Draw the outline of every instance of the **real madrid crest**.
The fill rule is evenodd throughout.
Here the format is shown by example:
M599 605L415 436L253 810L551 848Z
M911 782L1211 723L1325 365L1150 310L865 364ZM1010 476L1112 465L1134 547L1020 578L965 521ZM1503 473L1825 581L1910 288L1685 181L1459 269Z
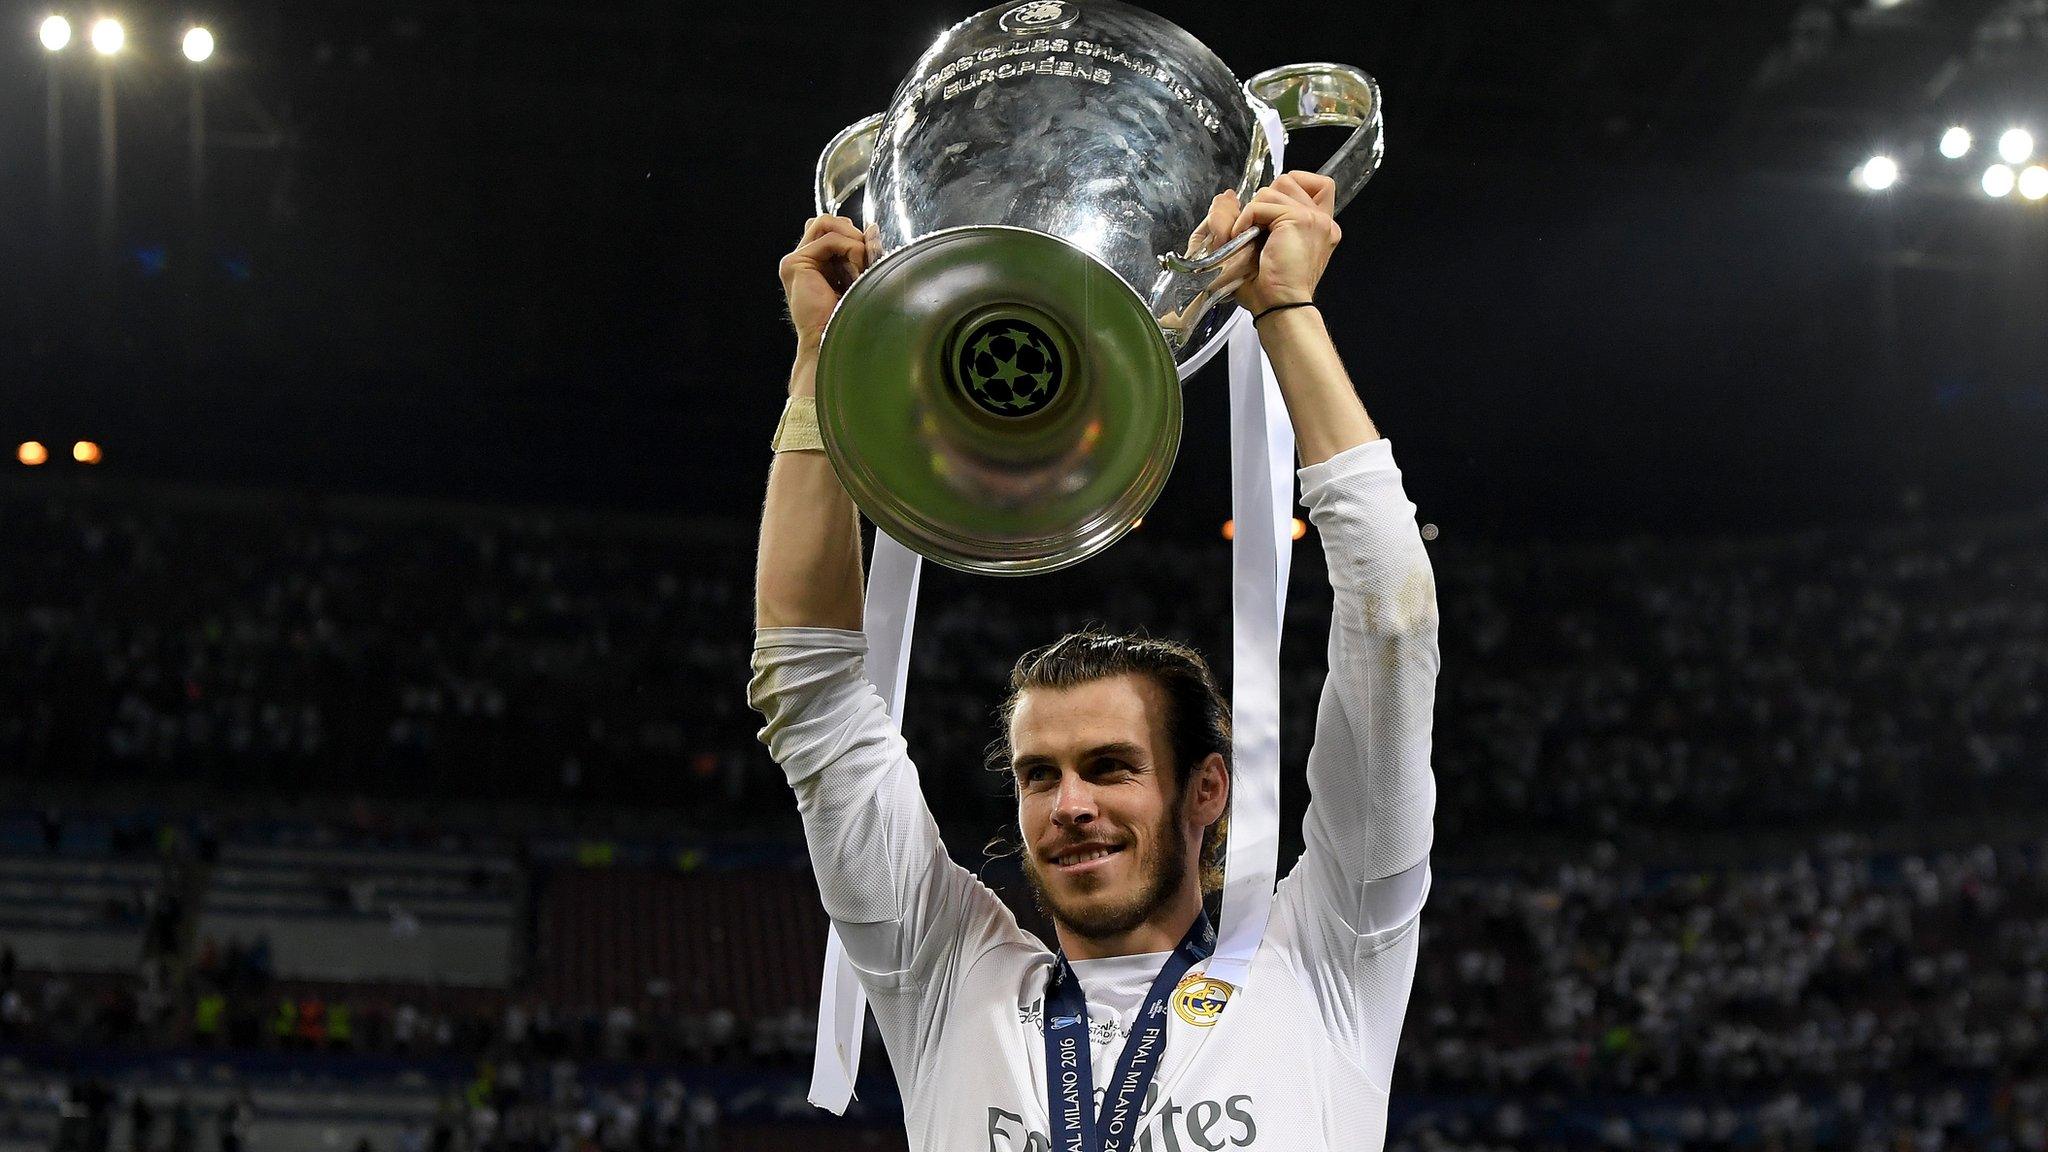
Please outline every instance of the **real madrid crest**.
M1027 34L1064 28L1074 23L1078 16L1076 5L1059 0L1038 0L1034 2L1021 4L1004 13L999 20L999 25L1004 31L1016 34Z
M1233 989L1230 984L1191 972L1181 981L1172 998L1174 1010L1183 1021L1193 1026L1208 1027L1215 1025Z

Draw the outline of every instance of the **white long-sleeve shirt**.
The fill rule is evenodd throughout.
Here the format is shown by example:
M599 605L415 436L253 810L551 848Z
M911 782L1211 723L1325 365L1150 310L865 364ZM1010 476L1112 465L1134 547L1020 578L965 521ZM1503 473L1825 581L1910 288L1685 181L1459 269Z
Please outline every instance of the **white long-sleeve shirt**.
M1134 1147L1140 1152L1374 1150L1383 1146L1391 1069L1416 963L1419 915L1427 894L1435 787L1429 763L1438 647L1434 578L1388 442L1379 439L1298 471L1304 503L1322 538L1334 600L1326 677L1307 772L1311 795L1300 862L1277 887L1272 915L1245 987L1236 990L1219 1016L1177 1011L1169 1018L1161 1067L1146 1100ZM863 670L863 634L817 627L757 630L749 700L767 721L759 734L795 790L824 905L865 988L901 1086L911 1147L922 1152L1050 1152L1042 995L1053 957L990 890L946 854L904 742ZM1166 954L1074 961L1088 1002L1098 1104L1144 992Z

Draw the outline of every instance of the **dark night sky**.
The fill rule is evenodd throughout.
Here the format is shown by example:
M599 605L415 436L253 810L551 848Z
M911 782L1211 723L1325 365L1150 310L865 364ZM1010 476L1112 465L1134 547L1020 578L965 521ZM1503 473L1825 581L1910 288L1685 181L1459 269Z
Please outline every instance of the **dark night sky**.
M206 189L190 192L190 71L170 50L177 11L136 8L138 56L119 65L119 215L112 244L100 239L97 68L76 50L60 62L63 185L54 209L46 194L47 61L33 36L43 8L7 6L0 78L0 439L104 440L113 471L152 478L655 510L751 520L790 352L774 268L809 213L810 166L834 130L881 107L932 35L970 8L925 3L858 10L843 5L249 4L226 0L213 18L224 53L206 75ZM1946 116L2034 114L2048 137L2048 104L2005 81L2013 66L1969 46L1997 3L1913 0L1896 15L1786 1L1617 3L1325 5L1292 22L1250 19L1241 6L1178 5L1170 13L1243 74L1306 58L1356 62L1379 77L1387 97L1388 162L1354 206L1323 296L1342 351L1403 461L1426 517L1485 533L1723 530L1895 515L1911 487L1938 513L2024 506L2048 494L2048 210L1942 192L1961 179L1921 152ZM1158 515L1210 523L1225 501L1222 374L1194 380L1181 462ZM1861 151L1893 141L1906 151L1909 185L1887 199L1854 192L1845 177Z

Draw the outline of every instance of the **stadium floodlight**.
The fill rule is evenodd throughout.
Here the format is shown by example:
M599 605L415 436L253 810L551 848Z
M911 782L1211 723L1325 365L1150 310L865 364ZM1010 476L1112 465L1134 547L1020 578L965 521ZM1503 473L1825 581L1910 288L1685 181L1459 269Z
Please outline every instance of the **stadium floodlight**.
M21 464L32 467L39 466L48 461L48 451L44 445L36 441L28 441L20 444L17 450L17 459Z
M1939 148L1942 155L1950 159L1960 159L1968 154L1973 144L1973 137L1965 127L1959 125L1948 128L1941 138Z
M2011 168L2002 164L1994 164L1987 168L1982 178L1981 185L1985 193L1994 198L2001 198L2010 194L2014 189L2016 182L2015 174Z
M203 27L194 27L187 31L183 40L183 52L187 59L195 63L202 62L210 58L214 50L214 38L210 31Z
M40 27L40 41L47 50L53 52L61 51L69 45L72 37L72 29L68 20L60 15L52 14L43 21Z
M1855 183L1869 191L1883 191L1893 186L1899 180L1900 170L1896 161L1889 156L1880 154L1869 157L1852 175Z
M74 443L72 454L74 459L80 463L90 465L97 464L101 461L103 454L99 445L93 441L81 440Z
M2032 134L2023 128L2011 128L2000 137L1999 146L2000 157L2008 164L2021 164L2032 156L2035 144Z
M109 17L104 17L94 22L90 31L90 39L95 51L102 55L111 56L119 52L125 43L125 29L119 20Z
M2048 197L2048 168L2041 165L2033 165L2020 172L2017 181L2018 192L2027 200L2038 201Z

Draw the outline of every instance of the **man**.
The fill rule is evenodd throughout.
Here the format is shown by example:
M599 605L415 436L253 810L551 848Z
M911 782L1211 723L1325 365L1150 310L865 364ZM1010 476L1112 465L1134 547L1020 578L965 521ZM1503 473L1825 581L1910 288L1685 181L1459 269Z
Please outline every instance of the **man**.
M1302 497L1321 533L1335 596L1326 681L1310 761L1304 856L1282 883L1247 986L1237 989L1201 977L1212 938L1202 903L1230 792L1228 711L1200 657L1176 643L1084 633L1019 660L1004 713L1025 869L1056 930L1058 954L1048 952L942 845L903 742L863 672L862 575L857 515L823 453L779 432L762 524L751 703L767 720L760 734L795 789L825 906L864 985L901 1084L912 1149L1008 1152L1377 1149L1384 1143L1390 1069L1414 971L1419 913L1427 894L1434 784L1428 761L1437 657L1434 579L1388 446L1368 419L1311 300L1338 238L1332 180L1288 172L1246 205L1219 195L1198 237L1221 241L1257 224L1266 235L1238 258L1238 301L1253 313L1298 437ZM840 217L814 218L780 270L797 336L792 411L812 394L820 337L840 293L874 256L872 237Z

